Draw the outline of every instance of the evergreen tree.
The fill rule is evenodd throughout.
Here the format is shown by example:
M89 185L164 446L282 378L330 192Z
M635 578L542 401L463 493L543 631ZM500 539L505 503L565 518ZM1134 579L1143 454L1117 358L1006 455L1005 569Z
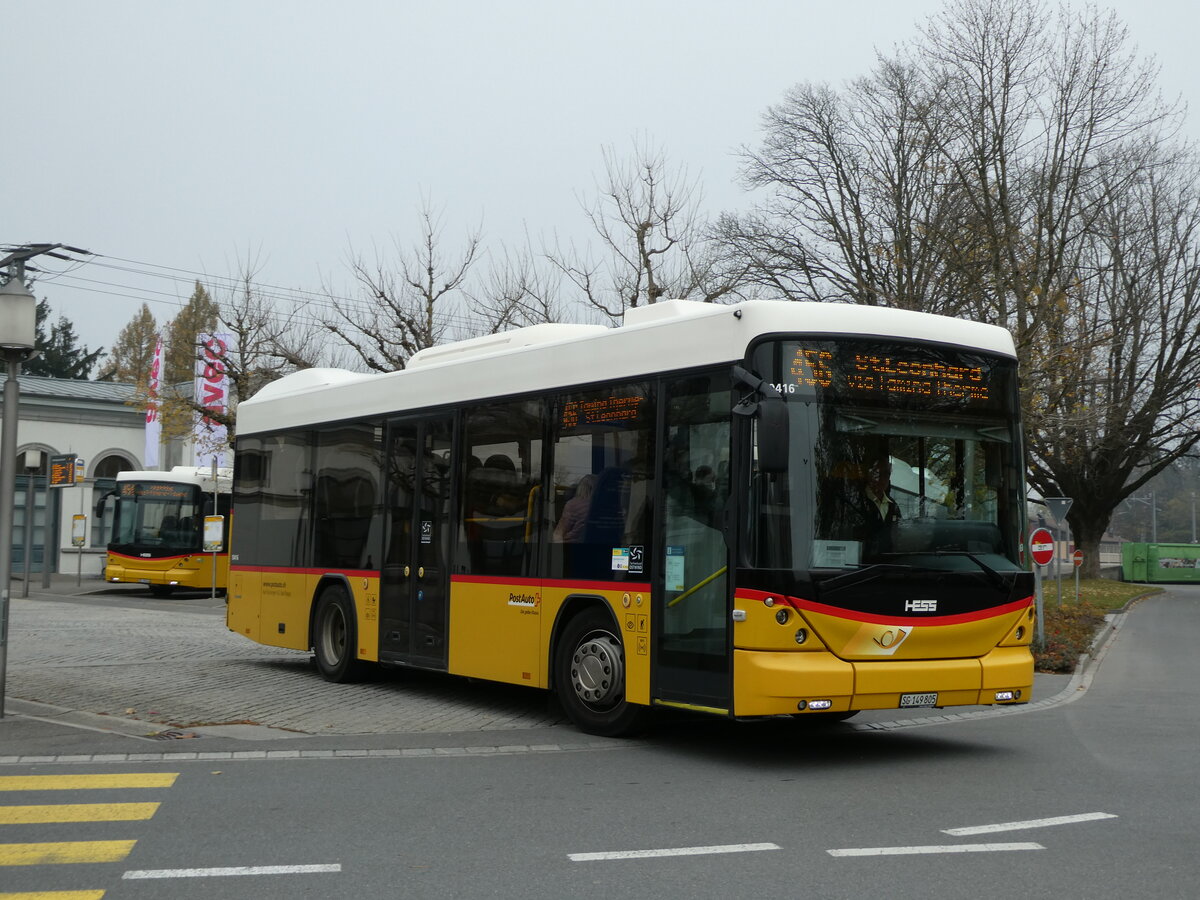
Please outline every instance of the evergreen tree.
M50 314L49 302L44 299L38 301L36 308L36 346L39 352L37 356L21 365L25 374L65 379L86 380L97 362L105 355L102 347L94 351L85 346L77 346L78 339L71 321L60 315L57 321L50 325L48 333L46 327Z

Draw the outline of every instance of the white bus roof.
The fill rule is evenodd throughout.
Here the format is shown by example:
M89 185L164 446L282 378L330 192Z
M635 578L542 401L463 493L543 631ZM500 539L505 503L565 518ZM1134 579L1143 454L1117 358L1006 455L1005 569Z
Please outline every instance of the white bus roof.
M238 433L243 435L507 395L526 394L614 379L625 379L742 360L750 343L761 335L858 336L934 342L1015 358L1012 335L997 326L911 311L851 304L774 301L749 301L725 306L684 300L669 300L627 311L622 327L610 328L594 325L540 325L431 348L414 355L405 371L367 375L332 369L303 370L271 383L238 407Z
M119 472L116 478L117 482L150 482L184 484L195 484L210 493L213 489L212 467L176 466L167 471L158 471L148 470ZM218 490L230 491L232 479L232 468L217 468Z

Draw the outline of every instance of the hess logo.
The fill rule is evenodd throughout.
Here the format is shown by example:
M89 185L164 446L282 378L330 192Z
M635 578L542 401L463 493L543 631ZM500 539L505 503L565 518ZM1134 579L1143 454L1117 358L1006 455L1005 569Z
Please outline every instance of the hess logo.
M904 610L907 612L912 612L929 613L937 611L937 600L930 599L924 600L909 600L905 601Z

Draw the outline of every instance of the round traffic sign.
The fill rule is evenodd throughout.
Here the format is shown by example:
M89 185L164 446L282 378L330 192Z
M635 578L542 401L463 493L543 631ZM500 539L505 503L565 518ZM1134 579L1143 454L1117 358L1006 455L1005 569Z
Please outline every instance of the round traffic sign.
M1082 566L1084 557L1082 550L1076 549L1072 555L1073 564L1077 568Z
M1028 541L1031 557L1038 566L1047 566L1054 556L1055 548L1053 537L1049 530L1044 528L1037 528L1030 535Z

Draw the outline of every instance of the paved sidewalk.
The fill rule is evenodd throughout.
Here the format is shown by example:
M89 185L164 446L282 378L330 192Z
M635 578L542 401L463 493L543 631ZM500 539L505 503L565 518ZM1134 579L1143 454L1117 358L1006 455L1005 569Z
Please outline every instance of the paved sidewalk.
M368 683L336 686L318 676L308 653L261 646L229 632L224 625L224 600L196 592L154 599L140 586L109 587L94 577L76 585L74 576L55 576L49 591L32 584L29 599L20 598L20 583L15 581L11 603L5 718L0 720L0 759L43 754L58 757L75 753L130 752L131 738L146 752L172 751L245 749L250 740L274 754L352 746L366 752L400 748L416 750L450 745L476 748L592 746L598 742L571 727L546 692L411 670L386 670ZM898 725L990 714L978 707L966 712L924 710L863 712L850 723L858 730L891 729ZM1034 694L1038 705L1066 690L1071 677L1039 675ZM1021 707L995 711L1012 714Z
M226 630L223 599L192 593L155 600L141 587L107 589L101 580L77 589L73 577L45 592L31 590L29 598L11 600L7 696L105 716L138 719L150 730L181 729L237 723L310 734L381 734L525 729L559 725L563 717L550 711L546 693L526 688L469 683L464 679L416 671L388 670L366 684L340 685L328 683L317 674L309 653L262 646Z

